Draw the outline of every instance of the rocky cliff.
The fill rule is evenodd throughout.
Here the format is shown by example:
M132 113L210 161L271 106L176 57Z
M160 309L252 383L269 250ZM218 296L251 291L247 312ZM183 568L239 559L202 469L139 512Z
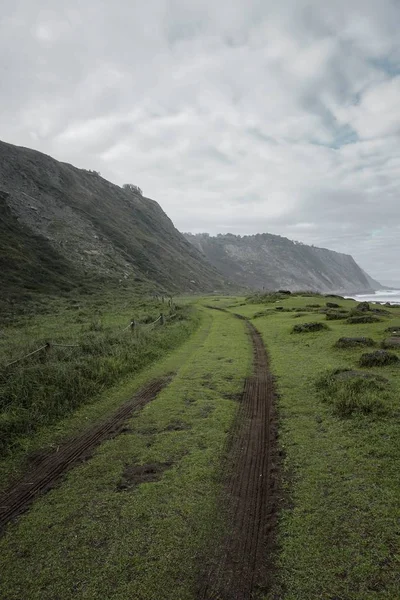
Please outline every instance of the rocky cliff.
M205 234L194 235L187 233L186 237L219 271L239 284L248 286L254 289L272 290L282 288L293 290L311 290L325 293L329 292L345 294L350 294L373 291L375 282L357 264L351 256L326 249L305 245L273 234L260 234L249 236L236 236L231 234L212 236Z
M209 291L226 287L224 279L207 261L204 256L187 241L156 202L141 195L140 190L120 188L101 177L98 173L76 168L36 151L0 142L0 205L3 222L2 264L7 266L0 274L0 283L4 294L11 287L24 289L28 284L33 290L38 279L43 282L43 289L48 282L53 287L60 283L68 287L78 279L97 277L103 281L112 280L116 282L148 282L169 291Z

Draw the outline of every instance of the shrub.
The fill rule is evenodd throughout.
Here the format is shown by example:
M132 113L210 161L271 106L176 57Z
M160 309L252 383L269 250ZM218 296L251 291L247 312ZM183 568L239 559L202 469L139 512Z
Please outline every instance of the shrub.
M357 310L362 312L366 312L370 310L370 306L368 302L362 302L358 304L357 304L356 308Z
M312 323L307 323L295 325L292 330L292 333L303 333L314 332L323 330L327 330L328 328L326 324L319 322L310 322Z
M129 183L127 183L122 186L124 190L129 191L138 195L143 196L143 192L141 188L139 186Z
M385 348L396 348L400 349L400 334L399 336L395 336L388 338L385 339L382 343L382 347Z
M340 308L340 305L336 303L332 302L326 302L326 306L329 308Z
M316 387L323 401L332 406L334 414L342 418L350 417L355 414L372 415L383 415L388 412L388 408L392 395L390 384L386 379L377 375L348 370L339 369L328 373L316 382Z
M372 315L363 315L361 316L352 316L348 318L347 319L347 323L352 324L365 324L379 322L381 321L381 319Z
M387 328L385 331L391 333L393 337L394 336L400 336L400 324L396 324Z
M326 313L326 320L337 320L344 319L348 317L348 312L339 311L335 311L333 310Z
M341 337L335 344L335 348L345 348L362 347L375 346L376 344L372 338L362 337L348 338L350 337Z
M335 294L326 294L325 297L328 298L335 298L344 300L345 298L343 296Z
M359 365L363 367L383 366L390 365L396 363L400 360L397 355L391 352L384 350L377 350L370 353L366 353L361 356L359 361Z

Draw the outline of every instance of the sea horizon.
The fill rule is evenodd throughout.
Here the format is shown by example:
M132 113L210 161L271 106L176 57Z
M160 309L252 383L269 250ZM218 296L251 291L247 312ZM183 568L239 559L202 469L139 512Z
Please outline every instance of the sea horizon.
M373 303L383 304L388 302L392 304L400 304L400 289L393 289L381 288L383 289L377 290L373 293L352 295L350 296L346 296L346 298L353 298L361 302L362 301L375 302Z

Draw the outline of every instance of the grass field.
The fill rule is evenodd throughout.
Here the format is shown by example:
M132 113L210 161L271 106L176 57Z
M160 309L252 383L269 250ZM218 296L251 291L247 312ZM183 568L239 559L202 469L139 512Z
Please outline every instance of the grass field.
M153 362L163 357L165 353L181 344L197 326L198 320L194 313L182 306L170 307L162 303L148 299L144 301L134 297L128 300L108 303L97 300L83 306L70 305L52 315L39 315L35 319L19 318L14 325L3 329L0 342L0 458L16 452L19 448L26 449L32 436L38 429L57 422L83 404L94 401L100 393L127 377L139 372ZM132 319L142 323L154 321L162 311L166 317L166 324L146 325L139 327L133 332L128 328ZM7 367L9 363L44 346L49 341L52 346Z
M222 467L244 380L251 373L252 353L245 322L234 318L228 311L248 317L265 339L278 392L279 444L283 457L273 589L256 597L260 600L395 600L399 599L400 443L399 428L400 362L383 362L381 353L361 360L361 356L381 350L382 342L400 328L400 308L387 309L388 314L357 310L355 301L312 295L281 295L246 298L218 297L180 299L182 319L124 345L121 370L94 393L90 392L64 411L37 422L30 434L15 436L0 464L0 485L25 469L27 456L41 449L56 449L58 444L108 415L149 380L167 373L175 373L171 383L139 413L133 415L123 433L101 445L90 460L70 471L56 487L35 502L29 511L9 526L0 541L1 568L0 597L9 600L33 599L196 600L203 566L224 537L227 523L222 504ZM68 309L53 317L45 314L31 321L23 320L6 329L0 345L2 361L9 360L38 340L80 340L79 354L73 358L61 353L47 360L55 361L56 369L84 358L83 342L89 335L101 348L97 362L107 373L112 345L103 343L132 319L150 320L161 311L156 302L110 299ZM355 345L347 340L337 346L338 338L357 338ZM400 358L399 346L387 350ZM21 394L15 394L14 409L21 401ZM37 375L45 364L34 364ZM206 309L210 305L228 312Z
M317 312L317 307L307 309L305 305L320 304L322 308L330 300L347 309L355 307L354 301L324 298L290 297L271 304L236 303L231 309L250 318L258 314L253 322L262 334L270 353L279 392L280 444L285 453L284 482L285 497L278 530L279 552L277 566L280 583L269 597L287 600L333 599L350 600L399 599L400 579L399 545L400 449L399 423L400 411L400 365L369 368L359 368L359 361L362 354L375 348L357 348L339 349L333 347L340 337L371 337L378 346L388 334L385 330L392 324L400 324L400 308L389 309L391 314L372 324L350 324L342 319L326 321L326 316ZM324 394L321 378L337 369L349 369L376 374L389 380L382 388L366 389L363 380L358 387L344 380ZM308 322L322 322L329 326L328 330L299 334L291 333L293 325ZM344 397L354 410L350 414L339 410ZM369 393L372 409L365 412L364 400ZM301 308L312 311L303 315L291 310ZM282 306L284 310L276 310L275 306Z
M237 398L250 367L250 347L243 323L226 314L215 312L203 316L201 328L181 349L170 355L158 369L169 371L176 368L177 374L171 385L129 423L130 431L102 445L92 460L71 472L62 484L36 503L30 512L9 528L0 542L3 568L0 586L0 596L8 599L101 598L174 599L195 598L199 565L211 539L218 540L223 524L217 501L220 491L219 469L225 443L237 409ZM129 478L129 466L157 465L160 480L141 484Z

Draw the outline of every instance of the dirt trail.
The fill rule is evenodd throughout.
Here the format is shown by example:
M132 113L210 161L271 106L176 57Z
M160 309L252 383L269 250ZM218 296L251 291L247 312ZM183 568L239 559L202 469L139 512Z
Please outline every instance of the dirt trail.
M7 523L26 510L37 497L52 488L58 479L68 470L80 462L90 457L96 447L104 441L120 433L123 428L124 424L134 411L139 409L155 398L160 391L172 380L170 375L151 382L135 394L132 399L119 408L113 415L106 420L96 425L79 436L59 447L58 451L46 454L34 464L30 471L0 495L0 533Z
M199 596L202 600L248 600L256 597L259 592L267 592L271 582L271 557L273 549L277 507L277 480L276 476L277 448L277 433L274 403L274 388L272 376L269 370L268 357L261 337L252 324L247 322L253 345L254 368L253 375L246 380L238 415L230 440L227 462L227 478L225 484L225 495L230 523L229 532L225 539L205 577Z

